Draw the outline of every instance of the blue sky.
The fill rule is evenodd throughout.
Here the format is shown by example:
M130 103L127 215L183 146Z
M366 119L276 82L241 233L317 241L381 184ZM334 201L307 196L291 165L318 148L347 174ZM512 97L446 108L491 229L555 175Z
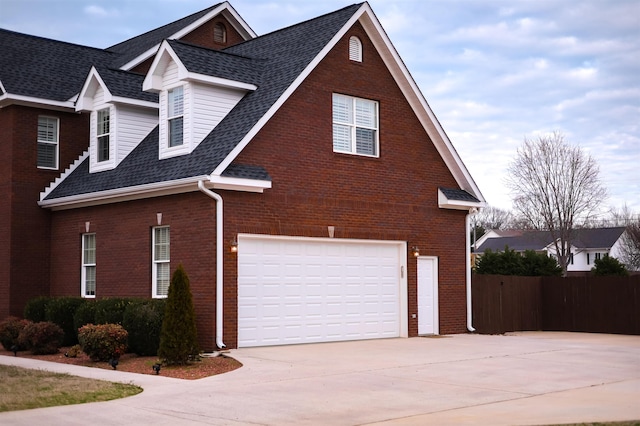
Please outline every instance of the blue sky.
M635 211L640 212L640 22L640 0L370 0L370 4L488 202L495 207L510 208L510 197L504 182L507 168L524 138L533 138L556 130L562 132L570 143L580 146L598 162L602 180L610 193L605 207L620 207L625 203ZM0 28L103 48L213 5L216 0L113 0L106 2L87 0L0 0ZM262 34L350 5L353 1L327 0L236 0L230 2L257 34Z

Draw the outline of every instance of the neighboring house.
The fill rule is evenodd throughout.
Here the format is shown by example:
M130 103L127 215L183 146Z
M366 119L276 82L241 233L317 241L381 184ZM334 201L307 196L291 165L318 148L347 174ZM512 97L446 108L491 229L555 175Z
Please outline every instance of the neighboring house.
M463 332L470 326L468 259L468 211L486 205L480 192L368 4L363 2L260 37L256 36L227 1L107 49L93 49L0 30L0 44L12 47L10 60L0 59L0 122L14 130L0 136L5 156L14 160L13 169L3 171L2 192L12 198L1 224L2 237L11 242L1 253L0 316L19 313L26 300L38 294L101 297L166 297L172 271L182 262L190 278L202 348L272 345ZM20 51L19 46L26 41L34 48Z
M587 272L593 268L595 260L607 255L618 258L620 244L625 231L625 227L576 229L572 243L567 272L577 274ZM475 255L480 256L488 249L495 251L503 251L506 246L517 252L523 252L527 250L533 250L539 253L544 253L556 257L556 251L551 234L547 231L533 231L511 230L506 231L496 230L490 230L477 241Z

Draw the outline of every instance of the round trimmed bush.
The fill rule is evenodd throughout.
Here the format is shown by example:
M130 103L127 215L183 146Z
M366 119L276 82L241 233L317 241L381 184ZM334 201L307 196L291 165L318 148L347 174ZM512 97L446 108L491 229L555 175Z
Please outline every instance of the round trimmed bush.
M117 359L126 352L128 335L127 331L120 324L101 324L97 325L91 324L87 324L79 329L78 336L82 350L94 361L107 361L113 358Z
M18 346L17 350L24 350L18 343L18 338L20 333L27 325L31 323L29 320L17 318L18 317L10 316L0 322L0 342L6 350L13 350L14 345Z
M61 327L51 322L40 322L38 323L31 323L24 327L20 333L18 339L19 345L29 350L34 354L56 354L63 343L64 333Z
M123 327L128 331L128 347L130 351L141 356L153 356L157 355L160 343L160 336L166 300L164 299L155 299L151 300L137 300L129 305L124 312L123 321Z

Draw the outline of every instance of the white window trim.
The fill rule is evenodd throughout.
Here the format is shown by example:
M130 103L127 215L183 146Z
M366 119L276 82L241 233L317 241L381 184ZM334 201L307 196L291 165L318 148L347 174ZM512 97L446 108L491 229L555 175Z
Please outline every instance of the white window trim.
M103 163L107 162L111 160L111 111L110 107L109 107L98 110L96 113L96 161L99 163ZM100 157L101 152L100 141L100 137L107 137L108 148L107 153L107 158L101 160ZM106 111L108 119L108 132L104 133L100 133L103 127L100 119L101 113L103 113Z
M53 167L41 166L37 164L38 162L36 157L36 164L39 169L52 170L58 170L59 166L59 151L60 129L60 119L56 117L48 116L44 115L40 115L38 118L38 128L39 126L39 122L41 118L45 119L54 120L56 127L56 141L42 140L37 136L37 149L40 144L47 145L55 145L55 166Z
M167 90L167 149L170 150L177 149L181 149L185 145L184 130L185 92L184 85L180 85ZM171 128L170 121L181 117L182 121L182 138L179 144L171 146ZM178 89L182 90L182 106L181 110L179 114L171 115L172 104L170 100L170 93Z
M379 133L379 103L370 99L360 98L334 93L332 97L332 121L333 125L349 126L351 138L351 147L350 151L336 149L335 143L332 144L334 152L363 156L374 158L378 158L380 154ZM356 103L358 100L372 103L375 107L375 127L369 127L356 124ZM374 139L375 155L357 152L356 132L358 128L373 130L375 135ZM333 100L337 97L347 99L351 101L352 122L347 122L335 121L333 118Z
M87 268L93 268L97 272L96 262L97 246L95 238L96 233L86 233L82 234L81 255L82 266L81 269L81 297L86 298L94 298L96 297L95 293L97 292L97 280L94 272L94 279L96 279L96 282L94 282L94 294L87 294ZM94 263L87 262L85 257L86 241L87 236L94 236Z
M167 294L158 294L158 273L159 265L170 265L170 226L158 226L152 228L152 294L152 298L166 298L168 295L168 290L170 283L167 286ZM156 232L160 229L165 229L169 230L168 247L168 255L166 259L156 260ZM168 278L170 282L170 273Z
M351 36L349 40L349 60L356 62L362 62L363 54L362 43L360 39L356 36Z

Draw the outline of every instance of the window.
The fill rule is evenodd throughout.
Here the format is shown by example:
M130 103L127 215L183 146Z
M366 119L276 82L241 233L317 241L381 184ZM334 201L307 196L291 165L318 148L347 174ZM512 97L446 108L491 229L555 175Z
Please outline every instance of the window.
M38 119L37 146L37 167L41 168L54 169L58 169L58 155L59 133L59 120L56 118L40 116Z
M590 253L588 253L586 254L587 258L587 265L591 264L590 263Z
M179 146L183 144L183 116L184 104L183 87L177 87L168 91L168 141L169 147Z
M221 23L216 23L214 27L214 42L222 44L226 43L226 30L225 26Z
M82 234L82 260L81 283L81 297L94 298L96 294L96 233Z
M595 255L594 259L596 260L600 260L601 258L601 253L595 253Z
M152 285L153 297L167 297L170 281L170 228L166 226L153 228L153 251L152 256L153 260L152 265Z
M340 152L372 156L378 156L378 103L374 101L341 95L333 94L333 148L335 152Z
M352 36L349 40L349 58L351 61L362 62L362 43L358 37Z
M109 161L110 151L110 113L109 108L97 111L97 162Z
M575 254L571 253L569 255L569 264L573 265L574 263L574 255Z

